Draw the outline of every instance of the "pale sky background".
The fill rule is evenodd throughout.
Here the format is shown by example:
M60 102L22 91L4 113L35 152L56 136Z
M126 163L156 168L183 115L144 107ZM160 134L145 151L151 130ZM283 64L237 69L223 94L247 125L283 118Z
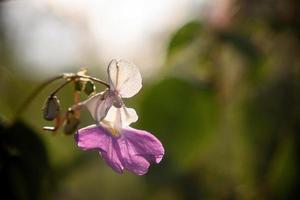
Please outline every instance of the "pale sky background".
M4 18L6 33L8 40L12 45L18 58L23 65L22 70L26 73L36 75L42 78L69 70L75 70L80 67L85 66L90 68L97 67L105 69L105 65L113 58L123 58L131 60L139 66L144 76L152 76L164 62L165 49L171 33L176 30L186 22L194 18L199 17L200 8L203 4L205 0L154 0L148 1L136 0L19 0L4 2Z

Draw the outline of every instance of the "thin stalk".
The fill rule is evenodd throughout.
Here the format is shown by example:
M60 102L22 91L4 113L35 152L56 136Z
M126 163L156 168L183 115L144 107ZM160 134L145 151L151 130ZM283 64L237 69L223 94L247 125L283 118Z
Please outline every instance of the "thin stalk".
M74 80L72 79L69 80L60 85L57 89L53 91L50 95L52 97L64 87L68 84Z
M40 92L42 90L48 85L53 82L62 78L65 78L65 75L63 74L50 79L44 82L31 93L27 98L21 105L17 110L15 114L15 119L17 119L24 111L30 104L32 101ZM74 74L75 75L71 75L68 80L61 85L54 91L49 95L52 96L53 96L58 92L65 86L69 83L73 81L77 78L86 78L92 80L105 86L109 88L109 84L104 81L101 80L91 76Z
M32 101L40 92L42 90L48 85L53 82L62 78L63 78L63 75L59 75L44 82L31 93L25 100L17 110L15 114L15 118L18 118L30 104Z
M101 80L94 77L83 75L85 76L77 75L76 74L77 77L82 78L87 78L94 81L106 86L107 87L109 88L110 87L109 84L104 81Z

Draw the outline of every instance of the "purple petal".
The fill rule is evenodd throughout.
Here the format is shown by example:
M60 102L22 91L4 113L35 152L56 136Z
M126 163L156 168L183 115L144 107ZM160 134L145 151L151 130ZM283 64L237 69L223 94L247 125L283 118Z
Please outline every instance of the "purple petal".
M120 159L122 157L121 155L120 148L117 141L119 138L111 136L110 139L107 151L102 151L100 152L106 163L113 169L117 172L119 173L123 173L124 167Z
M122 157L121 160L124 167L129 171L134 173L138 175L143 175L147 172L150 165L150 163L144 157L139 155L132 143L124 137L123 137L119 139L118 142L120 148L120 152Z
M111 135L106 129L99 125L92 125L87 127L80 129L76 135L76 139L78 146L84 150L94 149L98 149L105 162L117 172L119 173L123 173L124 168L129 171L134 173L138 175L143 175L147 172L151 162L159 163L164 155L164 149L162 145L158 139L151 134L145 131L131 128L122 129L121 135L117 137Z
M120 173L122 173L124 168L119 158L121 157L120 150L120 149L116 141L118 138L112 136L106 129L99 125L92 125L87 127L86 127L79 130L75 136L75 138L77 142L77 144L81 149L86 150L98 149L100 151L100 155L104 158L105 162L116 171Z
M100 149L104 151L107 151L109 144L111 135L110 137L110 135L104 128L98 125L93 125L86 127L79 130L78 131L75 135L75 139L77 142L77 144L81 149L86 150L96 149Z
M135 154L145 158L147 161L159 163L161 161L164 154L164 149L160 141L154 136L148 132L141 130L130 128L125 128L127 129L123 129L123 135L134 150Z

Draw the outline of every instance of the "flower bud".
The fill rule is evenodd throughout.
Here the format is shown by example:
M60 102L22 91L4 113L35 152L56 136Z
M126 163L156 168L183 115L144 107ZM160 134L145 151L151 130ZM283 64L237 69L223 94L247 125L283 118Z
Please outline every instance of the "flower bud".
M95 92L96 88L93 82L89 80L89 82L88 80L85 84L84 91L87 95L89 95Z
M75 117L73 113L71 113L70 115L69 113L66 123L64 124L64 128L63 130L66 135L69 135L74 134L77 129L79 124L80 124L80 120Z
M78 91L82 91L83 85L82 81L80 81L79 79L75 81L75 90Z
M45 120L51 121L55 119L59 115L60 107L59 99L55 96L49 96L43 107L43 116Z

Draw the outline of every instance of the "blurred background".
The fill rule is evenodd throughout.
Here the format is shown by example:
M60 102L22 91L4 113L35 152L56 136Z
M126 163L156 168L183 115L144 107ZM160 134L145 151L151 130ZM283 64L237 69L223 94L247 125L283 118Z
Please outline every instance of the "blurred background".
M296 0L156 0L148 1L122 0L2 0L0 4L0 181L1 199L56 199L60 200L111 199L152 199L171 200L194 199L297 199L300 178L300 138L300 3ZM64 135L60 129L55 135L42 130L43 125L54 125L43 119L41 108L46 98L61 82L54 83L45 88L21 113L17 110L34 89L45 80L65 72L76 72L82 67L88 68L90 75L106 80L106 66L112 58L124 58L132 61L140 68L143 78L143 88L139 94L126 101L127 107L134 107L139 115L139 121L133 127L150 131L162 141L166 153L160 165L152 165L147 175L141 177L130 173L119 175L107 166L96 151L84 152L78 149L72 136ZM59 95L63 111L73 104L72 87L68 85ZM94 123L92 117L83 109L80 127ZM96 90L101 91L100 85Z

